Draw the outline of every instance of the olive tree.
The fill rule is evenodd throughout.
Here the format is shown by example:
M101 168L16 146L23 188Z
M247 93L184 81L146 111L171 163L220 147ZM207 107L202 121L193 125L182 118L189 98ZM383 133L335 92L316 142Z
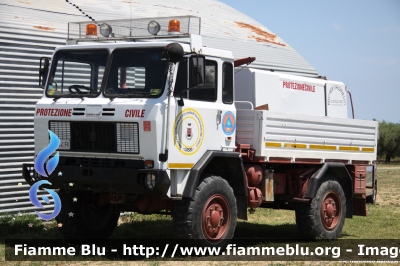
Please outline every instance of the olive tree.
M400 123L395 123L387 122L384 120L379 123L379 128L378 151L378 156L385 156L385 163L390 163L391 158L400 155Z

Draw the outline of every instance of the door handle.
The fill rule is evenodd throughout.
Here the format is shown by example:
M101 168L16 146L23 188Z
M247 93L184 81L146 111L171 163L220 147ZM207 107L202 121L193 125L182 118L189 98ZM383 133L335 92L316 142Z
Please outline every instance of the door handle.
M222 110L217 110L217 117L216 121L217 125L221 124L221 120Z

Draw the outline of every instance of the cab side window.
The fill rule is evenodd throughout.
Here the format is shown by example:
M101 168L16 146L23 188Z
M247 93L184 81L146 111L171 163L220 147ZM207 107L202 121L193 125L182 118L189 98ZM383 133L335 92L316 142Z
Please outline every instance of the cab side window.
M222 76L223 74L222 81L222 99L223 103L228 104L232 104L233 102L233 67L232 63L224 62L223 65L223 71Z
M217 93L218 75L217 71L218 65L216 61L206 60L205 73L205 85L197 87L183 93L182 97L186 99L193 100L201 101L214 102L217 100ZM180 97L180 92L185 89L187 89L187 74L188 68L187 64L188 62L187 58L184 58L179 65L176 83L174 93L174 97Z

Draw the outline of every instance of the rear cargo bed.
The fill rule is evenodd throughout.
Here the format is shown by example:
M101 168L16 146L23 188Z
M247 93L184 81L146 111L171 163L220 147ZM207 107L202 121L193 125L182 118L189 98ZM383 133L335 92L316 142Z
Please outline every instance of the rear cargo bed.
M255 155L261 157L267 162L271 161L294 162L311 162L340 161L346 163L354 163L354 161L362 161L361 163L371 163L376 159L377 147L378 122L374 121L340 118L333 118L322 116L316 116L253 110L243 110L239 109L237 112L237 130L236 142L242 144L250 144L252 148L256 150Z

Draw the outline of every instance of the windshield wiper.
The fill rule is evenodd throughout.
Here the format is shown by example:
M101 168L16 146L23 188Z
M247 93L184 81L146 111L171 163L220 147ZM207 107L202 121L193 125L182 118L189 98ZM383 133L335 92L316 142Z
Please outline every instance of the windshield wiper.
M125 98L129 98L137 96L143 96L151 94L150 92L144 92L140 93L134 93L120 94L116 94L114 95L109 97L110 101L114 101L113 100L120 97Z
M79 96L77 97L72 97L75 98L80 98L83 102L84 98L83 100L83 95L68 93L70 94L59 95L61 96L54 97L53 101L55 102L59 99L64 97L73 96Z

